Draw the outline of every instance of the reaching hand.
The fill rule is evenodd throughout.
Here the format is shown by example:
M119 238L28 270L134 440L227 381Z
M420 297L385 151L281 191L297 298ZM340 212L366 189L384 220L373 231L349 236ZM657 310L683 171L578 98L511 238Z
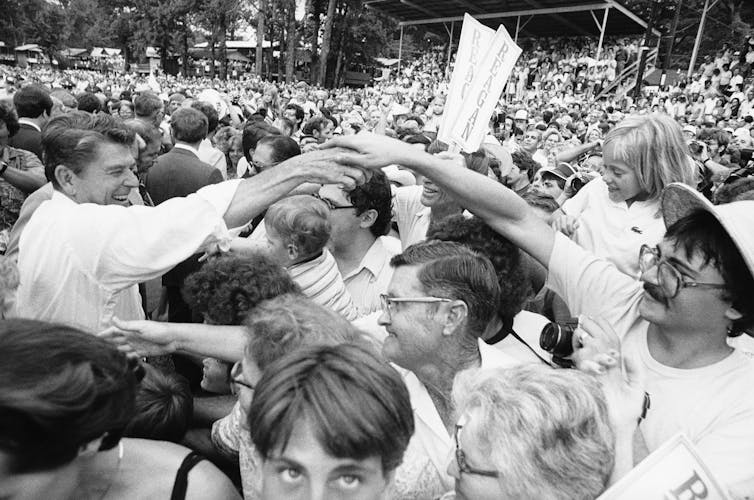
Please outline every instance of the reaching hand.
M152 356L170 354L177 350L176 341L167 323L144 320L124 321L113 317L113 326L100 333L98 336L104 338L117 345L118 349L127 353L135 353L141 356Z
M632 358L622 354L620 341L611 325L602 318L595 319L582 316L579 322L579 327L574 334L574 353L572 357L577 368L581 370L598 376L601 380L614 430L633 431L643 413L644 397L644 374L639 363Z
M570 238L574 234L576 230L579 226L579 221L576 217L565 214L559 215L554 215L551 224L554 229L561 232Z
M351 151L345 151L340 159L346 164L372 170L394 164L409 166L410 160L417 152L415 148L401 141L381 135L369 133L361 133L354 135L337 137L322 145L322 149L345 148Z
M363 167L349 160L353 153L336 147L323 145L320 149L296 156L286 161L293 163L307 175L307 181L319 184L336 184L347 190L351 190L367 181L369 174Z

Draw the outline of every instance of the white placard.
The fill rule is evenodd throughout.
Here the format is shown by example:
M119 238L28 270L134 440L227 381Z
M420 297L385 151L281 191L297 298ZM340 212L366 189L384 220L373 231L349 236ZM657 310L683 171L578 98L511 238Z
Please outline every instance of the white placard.
M451 142L450 129L455 122L464 100L473 83L480 65L495 34L495 31L487 27L466 13L464 19L454 68L450 83L437 138L442 141L449 144Z
M652 453L614 485L598 498L598 500L690 500L695 499L716 500L731 500L726 491L714 478L690 440L682 434L677 434Z
M488 132L489 120L497 104L504 87L522 50L513 40L503 25L500 25L479 67L471 87L466 94L457 117L451 125L449 141L458 145L463 150L470 153L478 150L485 136Z

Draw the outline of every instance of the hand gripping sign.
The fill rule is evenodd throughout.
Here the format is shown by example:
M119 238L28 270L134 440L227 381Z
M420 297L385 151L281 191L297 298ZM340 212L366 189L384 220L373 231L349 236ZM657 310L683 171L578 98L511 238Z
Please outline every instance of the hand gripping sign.
M465 14L453 73L449 85L447 98L437 137L440 141L451 144L450 130L456 118L478 72L479 67L495 34L494 30L485 26L468 14Z
M473 81L463 100L460 110L451 124L450 133L450 143L456 144L463 150L470 153L478 150L485 136L488 132L489 120L522 49L516 45L503 25L500 25L484 57L479 65Z
M661 446L598 498L598 500L694 500L698 499L713 500L730 500L727 492L714 478L708 468L703 462L693 444L683 434L678 434Z

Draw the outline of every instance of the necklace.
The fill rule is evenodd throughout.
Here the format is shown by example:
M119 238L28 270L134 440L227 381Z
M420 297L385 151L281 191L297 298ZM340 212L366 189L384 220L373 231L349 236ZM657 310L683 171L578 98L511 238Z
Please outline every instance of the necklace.
M99 500L103 500L108 494L114 483L119 476L123 457L124 455L124 446L122 441L120 441L118 447L118 459L116 467L114 472L111 477L110 481Z

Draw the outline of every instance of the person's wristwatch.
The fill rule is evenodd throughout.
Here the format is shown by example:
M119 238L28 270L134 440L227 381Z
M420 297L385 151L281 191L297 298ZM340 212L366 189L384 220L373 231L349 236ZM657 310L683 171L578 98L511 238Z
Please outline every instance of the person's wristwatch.
M1 160L0 161L0 177L2 177L6 171L9 165L8 164L8 163Z

